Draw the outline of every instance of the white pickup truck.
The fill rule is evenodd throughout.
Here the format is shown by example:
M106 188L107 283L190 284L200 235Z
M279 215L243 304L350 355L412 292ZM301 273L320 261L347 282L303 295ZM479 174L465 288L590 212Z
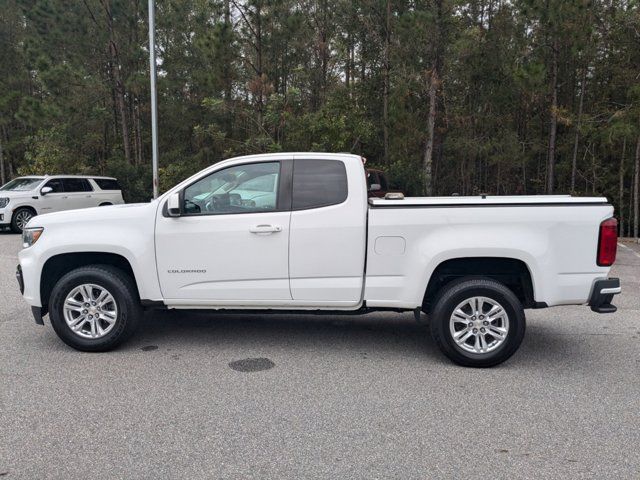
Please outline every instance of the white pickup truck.
M599 313L615 312L611 298L622 290L618 279L608 277L617 249L616 220L606 198L573 198L568 196L458 197L368 199L363 158L351 154L284 153L241 157L220 162L191 177L148 204L116 206L40 215L31 220L24 232L17 275L23 294L40 325L47 313L58 336L71 347L87 351L104 351L117 346L133 332L145 308L362 313L380 310L426 312L434 341L450 359L462 365L484 367L495 365L509 358L519 347L526 329L523 309L586 304Z

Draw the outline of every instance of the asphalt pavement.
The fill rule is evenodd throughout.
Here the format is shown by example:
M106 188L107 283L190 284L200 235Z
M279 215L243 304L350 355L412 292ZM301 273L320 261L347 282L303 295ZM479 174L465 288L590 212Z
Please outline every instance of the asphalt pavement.
M520 350L508 362L496 368L480 370L455 366L440 354L424 326L416 323L411 314L378 313L365 316L222 315L211 313L159 312L147 315L138 335L117 351L99 354L78 353L59 341L49 324L36 326L13 278L21 239L16 235L0 232L0 477L10 479L269 479L588 478L640 479L640 247L631 243L619 248L614 274L622 278L623 294L616 297L617 314L600 316L581 306L527 311L528 331Z

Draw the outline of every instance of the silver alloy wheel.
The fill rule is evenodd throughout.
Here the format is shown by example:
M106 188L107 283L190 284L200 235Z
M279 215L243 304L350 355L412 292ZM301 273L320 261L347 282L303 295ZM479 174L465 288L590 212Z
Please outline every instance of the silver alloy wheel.
M21 230L24 230L29 222L33 216L32 212L28 210L21 210L16 214L15 219L15 223L17 227Z
M73 289L67 296L63 306L64 318L71 331L83 338L95 339L103 337L113 329L117 320L118 310L115 300L111 293L103 287L95 284L83 284Z
M509 331L509 318L504 308L496 301L486 297L477 296L466 299L455 308L450 318L449 326L452 337L456 344L465 351L477 354L485 354L494 350L504 343Z

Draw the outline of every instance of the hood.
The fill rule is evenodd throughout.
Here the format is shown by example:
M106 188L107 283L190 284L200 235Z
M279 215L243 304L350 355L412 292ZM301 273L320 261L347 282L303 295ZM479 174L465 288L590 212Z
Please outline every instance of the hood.
M141 221L155 217L155 213L158 203L156 200L149 203L115 205L63 211L39 215L35 217L29 222L28 227L67 226L78 226L82 225L85 228L90 225L95 224L103 227L108 223L113 223L117 225L118 222Z
M8 199L29 197L37 195L39 196L39 193L35 190L23 191L12 190L4 191L0 191L0 198L10 198Z

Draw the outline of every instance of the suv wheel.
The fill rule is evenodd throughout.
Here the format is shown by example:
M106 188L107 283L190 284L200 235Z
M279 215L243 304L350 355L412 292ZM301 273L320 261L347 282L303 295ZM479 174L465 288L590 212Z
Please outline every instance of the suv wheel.
M14 233L21 233L28 223L35 215L31 209L22 207L17 209L14 213L12 217L11 224L11 228Z
M430 321L430 328L433 339L446 356L460 365L472 367L490 367L503 362L513 355L520 345L524 336L526 325L524 312L521 303L511 290L501 283L490 279L477 278L473 279L462 279L445 286L438 296L433 308Z
M135 330L142 315L142 311L134 283L125 273L114 267L106 265L92 265L74 270L63 276L54 287L49 302L49 308L51 323L58 336L66 343L76 349L84 351L106 351L114 348L127 339Z

